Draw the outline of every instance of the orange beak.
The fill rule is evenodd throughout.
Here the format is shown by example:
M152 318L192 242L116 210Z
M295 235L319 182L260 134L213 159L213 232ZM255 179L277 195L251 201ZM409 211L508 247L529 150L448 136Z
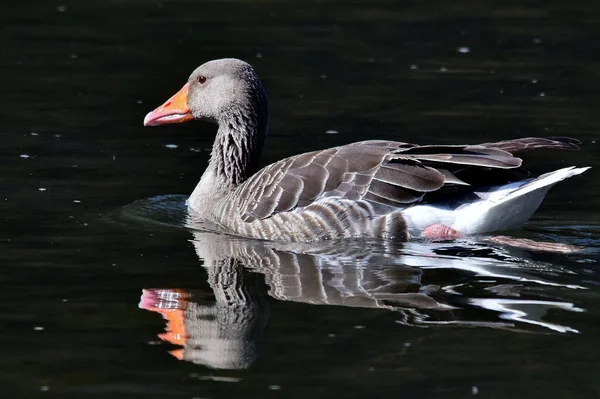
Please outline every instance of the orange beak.
M187 104L189 83L187 83L174 95L162 105L146 115L144 119L144 126L153 126L185 122L194 119Z

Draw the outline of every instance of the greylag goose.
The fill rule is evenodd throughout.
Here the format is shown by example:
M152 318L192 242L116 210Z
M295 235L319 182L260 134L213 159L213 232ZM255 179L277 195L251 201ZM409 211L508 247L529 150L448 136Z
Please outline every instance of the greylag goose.
M378 140L363 141L289 157L260 169L260 157L267 132L268 102L263 86L253 68L247 63L237 59L220 59L207 62L193 71L184 87L161 106L146 115L143 125L152 126L202 119L219 125L207 168L187 202L190 214L230 234L276 241L311 241L330 238L369 237L394 238L404 240L417 236L449 238L521 227L538 207L549 189L559 181L584 172L589 168L568 167L533 178L523 178L522 160L512 154L535 149L578 149L578 140L563 137L527 138L474 145L418 145L394 141Z

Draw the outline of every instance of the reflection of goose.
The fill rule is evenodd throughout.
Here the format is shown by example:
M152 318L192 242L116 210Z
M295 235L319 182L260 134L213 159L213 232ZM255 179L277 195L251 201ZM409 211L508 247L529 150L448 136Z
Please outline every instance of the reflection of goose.
M577 140L566 138L528 138L476 145L424 146L385 140L364 141L287 158L259 170L260 158L267 128L267 98L259 78L248 63L234 59L208 61L194 71L183 88L160 107L146 116L143 124L152 126L201 119L217 122L219 126L208 167L188 201L189 208L200 218L211 222L236 235L280 241L311 241L324 238L357 237L391 237L405 239L411 234L433 235L451 233L475 234L521 227L537 209L549 189L558 182L584 172L587 168L565 168L531 179L516 171L521 165L521 159L514 157L513 153L534 149L577 149Z
M268 308L266 294L277 299L311 304L386 309L397 314L397 322L415 326L442 325L477 326L518 330L538 331L547 329L560 332L576 332L574 328L543 320L548 310L581 311L574 304L552 296L551 289L583 289L560 280L568 274L559 268L513 256L507 250L474 243L407 244L401 249L384 241L371 242L329 241L311 245L296 243L277 243L249 240L196 231L193 240L196 252L208 274L208 280L216 299L215 304L195 303L193 295L179 290L145 290L140 307L161 312L169 322L171 332L160 337L182 346L184 351L175 353L176 357L217 368L234 369L248 367L256 357L256 344L266 323ZM532 288L545 287L543 294L536 296ZM172 311L180 311L175 318Z

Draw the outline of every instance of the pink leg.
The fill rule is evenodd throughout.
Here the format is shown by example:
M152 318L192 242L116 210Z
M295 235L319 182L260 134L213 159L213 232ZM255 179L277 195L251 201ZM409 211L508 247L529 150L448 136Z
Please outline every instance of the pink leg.
M433 239L456 239L461 238L464 236L458 232L450 227L443 224L433 224L428 226L424 229L422 233L422 237Z
M576 253L582 251L583 247L572 245L559 243L536 241L528 239L503 236L491 236L489 237L483 237L483 240L486 241L509 246L531 250L545 252L562 253L567 254Z

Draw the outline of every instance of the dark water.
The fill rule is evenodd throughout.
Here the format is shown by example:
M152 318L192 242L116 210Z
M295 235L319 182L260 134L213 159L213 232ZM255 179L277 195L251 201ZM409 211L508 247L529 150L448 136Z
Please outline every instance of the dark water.
M4 4L0 13L0 103L1 271L0 376L3 397L166 397L170 398L281 397L583 398L599 396L600 228L598 180L600 125L600 54L598 48L600 5L597 1L459 2L325 2L92 0L84 2L21 1ZM514 235L586 247L578 254L549 254L467 240L453 243L330 242L311 246L285 246L224 237L184 228L183 195L191 192L206 163L215 128L201 123L151 129L142 128L143 116L179 88L195 66L207 60L226 56L246 59L255 66L269 92L272 116L264 163L297 153L368 138L383 138L422 143L480 142L530 135L566 135L582 139L582 152L534 154L526 161L539 171L570 165L594 166L590 171L555 188L526 229Z

